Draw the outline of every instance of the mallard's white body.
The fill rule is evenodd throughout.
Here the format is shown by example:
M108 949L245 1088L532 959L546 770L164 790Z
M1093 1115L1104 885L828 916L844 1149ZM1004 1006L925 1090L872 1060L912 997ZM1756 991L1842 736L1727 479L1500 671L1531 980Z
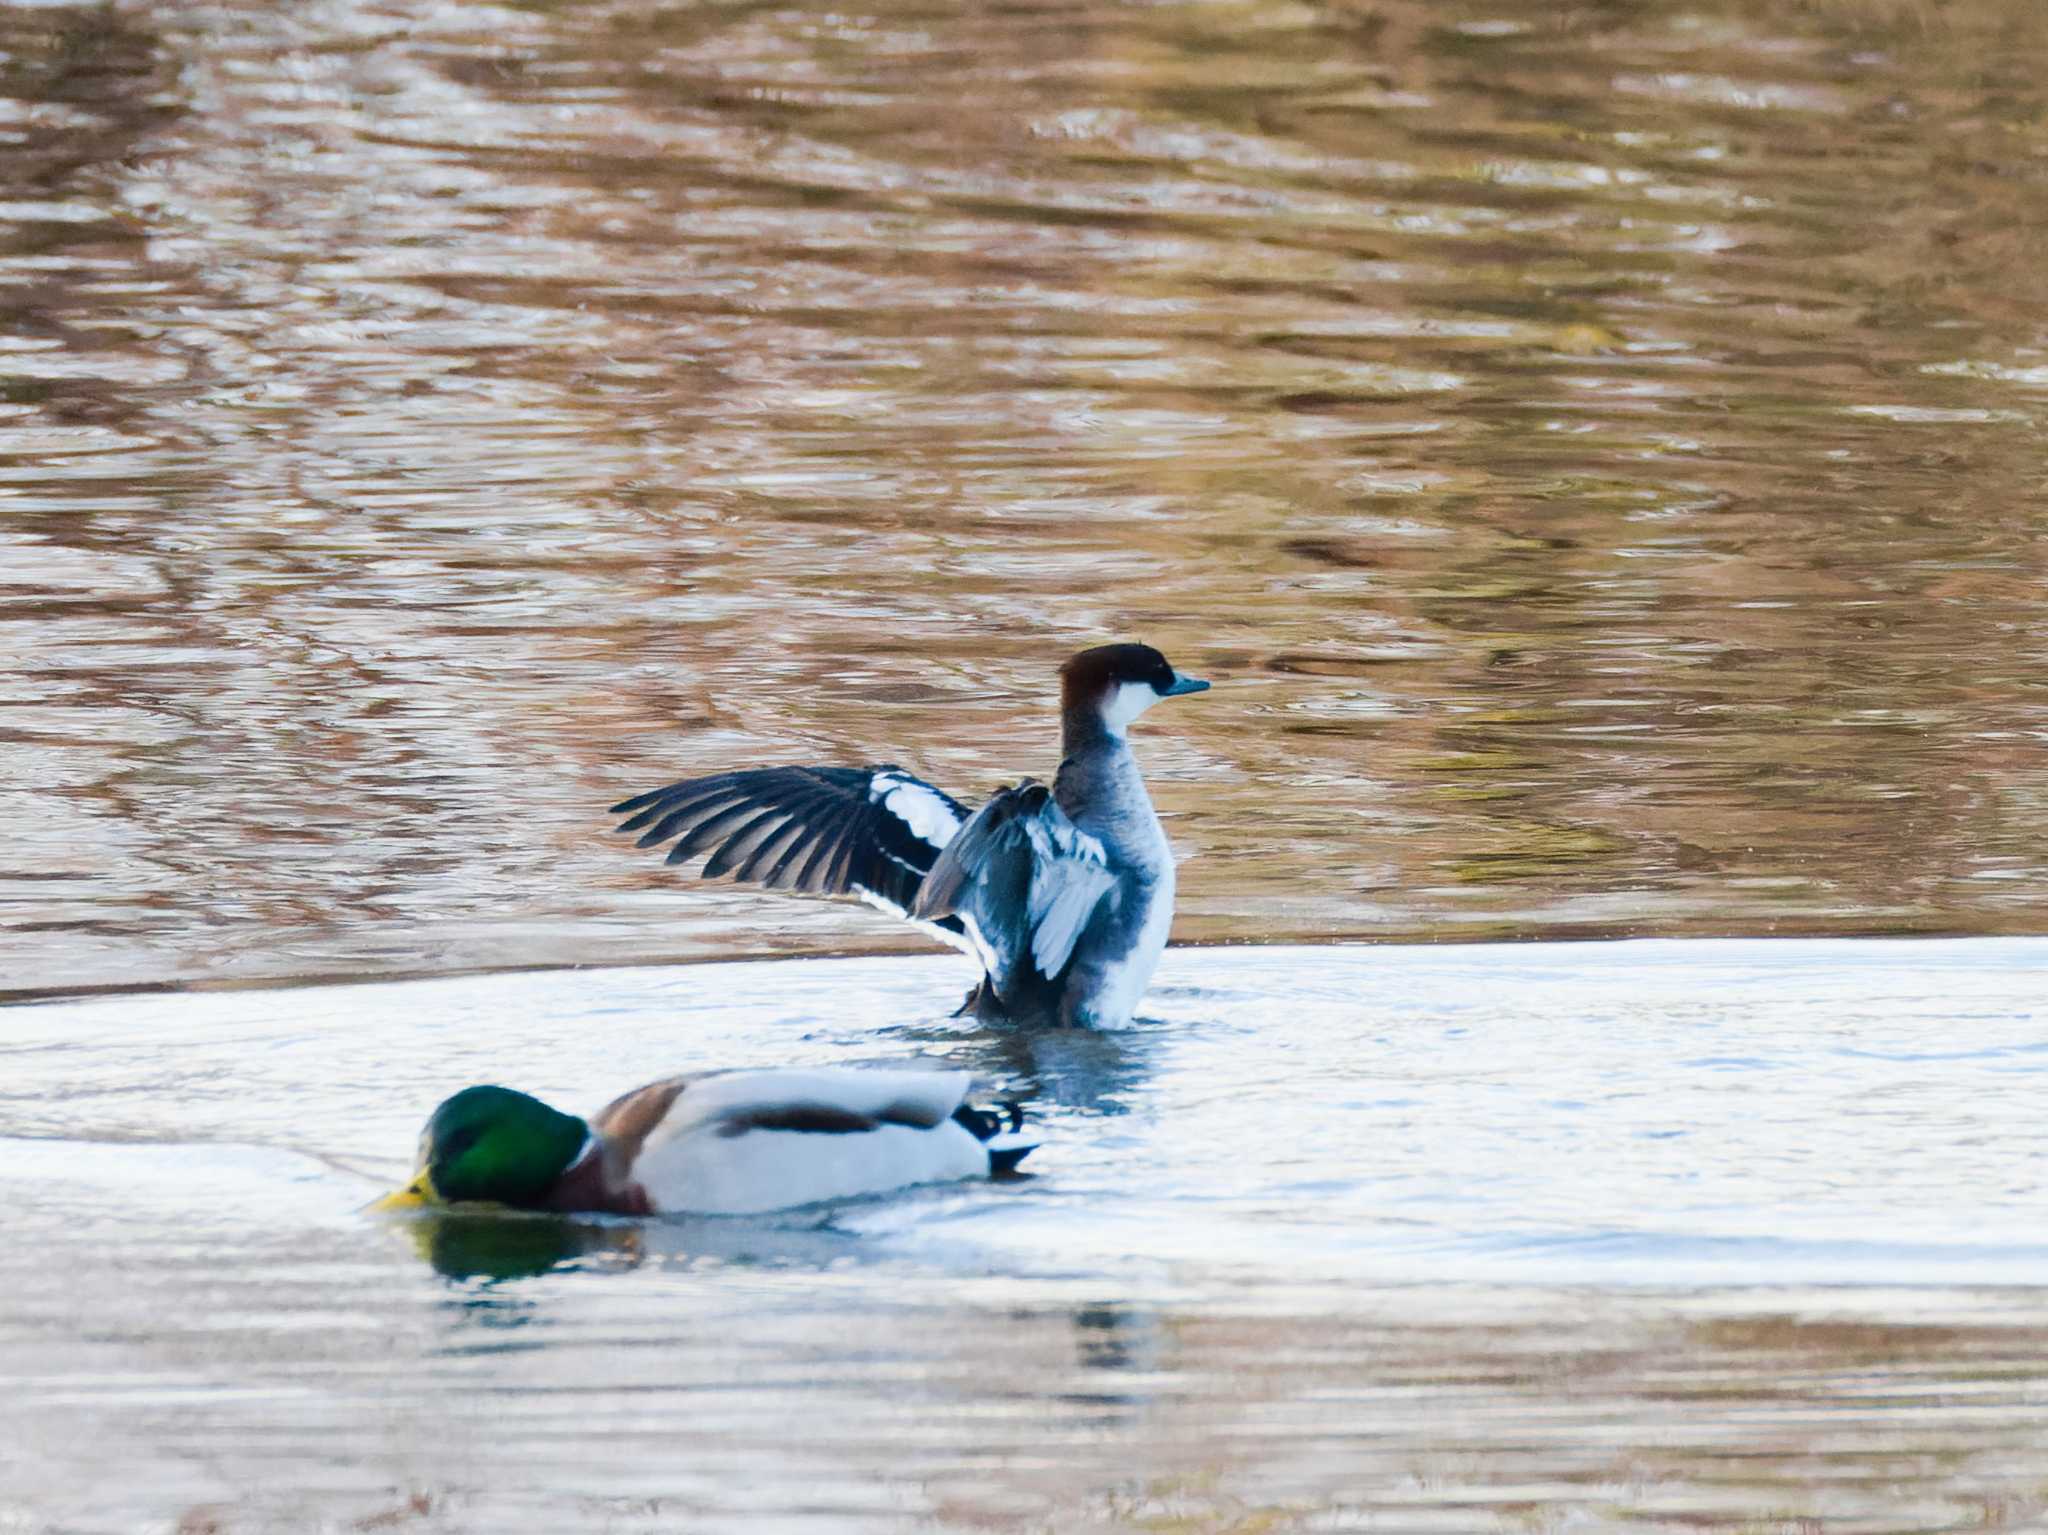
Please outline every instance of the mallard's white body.
M989 1176L992 1147L950 1117L965 1100L972 1081L970 1073L824 1068L808 1070L741 1071L687 1078L666 1114L648 1130L627 1172L654 1210L666 1213L749 1214L890 1191L917 1184ZM867 1122L865 1128L833 1130L775 1128L777 1118L831 1118L836 1114Z

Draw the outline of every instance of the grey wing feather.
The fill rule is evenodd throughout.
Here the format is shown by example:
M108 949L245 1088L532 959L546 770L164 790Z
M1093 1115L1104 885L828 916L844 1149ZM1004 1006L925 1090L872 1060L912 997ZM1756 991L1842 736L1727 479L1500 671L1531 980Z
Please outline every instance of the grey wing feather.
M792 767L743 770L687 780L620 802L612 811L629 817L618 830L638 833L641 848L671 843L666 860L674 864L705 855L702 875L823 894L856 894L896 914L905 914L935 856L965 818L964 808L937 789L891 764L860 768Z
M994 795L941 851L919 889L912 916L928 922L955 916L964 926L1001 992L1025 961L1049 980L1064 970L1084 929L1115 881L1101 843L1075 826L1043 785L1028 781Z

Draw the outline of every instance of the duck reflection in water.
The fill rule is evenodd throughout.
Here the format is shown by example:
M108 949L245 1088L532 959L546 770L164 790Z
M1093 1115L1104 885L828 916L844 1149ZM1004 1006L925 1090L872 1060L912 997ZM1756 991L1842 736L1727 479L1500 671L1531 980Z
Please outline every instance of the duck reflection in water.
M546 1213L490 1209L422 1210L403 1223L420 1257L444 1278L490 1286L557 1273L622 1274L646 1267L717 1270L735 1268L823 1271L875 1256L861 1236L835 1226L838 1208L786 1214L776 1219L685 1221L667 1219L575 1218ZM487 1308L490 1296L478 1293L476 1303Z
M970 1070L977 1079L991 1084L991 1096L1024 1109L1028 1120L1036 1109L1051 1106L1080 1113L1110 1116L1125 1114L1155 1070L1155 1058L1168 1026L1142 1018L1117 1030L1049 1030L998 1023L966 1027L951 1022L907 1025L882 1032L882 1036L920 1051L944 1051L950 1062Z
M586 1221L511 1211L425 1211L406 1225L420 1256L444 1277L459 1280L505 1281L536 1277L569 1265L598 1272L624 1271L639 1267L645 1258L645 1234L638 1223Z
M1094 1420L1105 1427L1124 1421L1124 1409L1149 1405L1156 1395L1150 1381L1160 1367L1164 1329L1160 1315L1150 1308L1114 1300L1081 1305L1068 1312L1078 1364L1087 1373L1081 1384L1067 1394L1067 1401L1099 1407L1103 1414Z
M1025 1105L1048 1104L1077 1112L1110 1116L1126 1114L1151 1074L1158 1036L1148 1028L1134 1027L1114 1032L1068 1030L1060 1031L1001 1029L983 1035L974 1060L982 1074L1031 1088L1010 1093Z

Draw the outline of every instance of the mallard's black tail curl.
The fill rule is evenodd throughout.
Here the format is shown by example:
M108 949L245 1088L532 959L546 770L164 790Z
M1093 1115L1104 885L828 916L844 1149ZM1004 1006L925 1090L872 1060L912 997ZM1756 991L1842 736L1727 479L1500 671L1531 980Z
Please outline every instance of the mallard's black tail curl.
M1006 1130L1013 1133L1021 1129L1024 1119L1022 1105L1014 1101L1004 1101L992 1109L981 1109L964 1103L953 1112L952 1119L981 1141L988 1142ZM1035 1144L989 1146L991 1176L1001 1176L1013 1173L1024 1158L1037 1148Z
M1012 1132L1020 1131L1025 1117L1021 1104L1013 1100L1005 1100L992 1109L982 1109L963 1103L952 1114L952 1119L980 1140L986 1141L1005 1130Z

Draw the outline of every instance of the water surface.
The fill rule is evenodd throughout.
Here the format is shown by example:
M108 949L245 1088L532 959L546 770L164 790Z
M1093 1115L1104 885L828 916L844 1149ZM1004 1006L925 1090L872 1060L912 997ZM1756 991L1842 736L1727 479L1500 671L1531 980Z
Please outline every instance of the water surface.
M0 1170L12 1239L0 1253L1 1503L23 1529L1157 1531L1901 1531L2034 1528L2048 1516L2048 1240L2043 1239L2043 941L1719 942L1176 951L1141 1023L1118 1033L996 1033L944 1018L965 965L888 959L650 968L44 1004L8 1012ZM973 1067L1032 1104L1035 1180L945 1187L760 1220L377 1223L358 1207L402 1176L419 1119L450 1086L496 1077L586 1111L638 1079L710 1064L873 1062L915 1052Z
M851 949L893 941L868 913L691 892L607 838L599 807L636 789L741 761L903 760L965 797L1053 763L1043 699L1060 656L1109 636L1143 636L1224 686L1155 720L1143 753L1182 849L1182 938L1722 932L2027 931L2043 872L2041 495L2048 10L1985 0L1551 5L1533 0L927 5L166 1L145 5L34 5L0 14L0 507L0 988L19 990Z
M0 1034L0 1531L420 1530L1861 1532L2038 1528L2048 1517L2038 940L1686 943L1680 934L2026 933L2043 876L2041 496L2048 8L1984 0L1037 3L988 6L164 0L0 11L0 993L175 985L193 992L8 1008ZM910 941L864 910L693 888L608 835L602 805L673 777L761 760L903 761L964 797L1053 764L1044 693L1063 653L1108 637L1144 637L1220 686L1148 718L1140 751L1184 863L1179 938L1236 941L1667 934L1640 944L1177 950L1137 1027L1112 1034L1005 1036L944 1017L969 978L952 959L732 964L237 990L243 983L838 951ZM1035 1105L1039 1177L750 1223L374 1222L359 1207L400 1175L422 1114L452 1086L498 1076L583 1109L644 1078L696 1065L876 1060L919 1051L970 1064Z

